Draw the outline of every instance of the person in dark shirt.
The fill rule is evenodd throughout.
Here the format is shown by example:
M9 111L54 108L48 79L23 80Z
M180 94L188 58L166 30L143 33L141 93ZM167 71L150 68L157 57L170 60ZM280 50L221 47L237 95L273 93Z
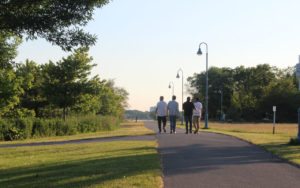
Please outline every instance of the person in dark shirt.
M185 101L183 104L184 115L186 130L186 134L191 133L192 133L192 118L194 107L195 109L194 104L189 100L191 100L190 97L187 97L186 103ZM188 125L189 123L189 127Z

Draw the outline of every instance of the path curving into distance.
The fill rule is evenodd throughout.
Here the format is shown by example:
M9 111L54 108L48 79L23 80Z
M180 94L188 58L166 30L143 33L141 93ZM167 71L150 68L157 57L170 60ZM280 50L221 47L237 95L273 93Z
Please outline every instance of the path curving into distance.
M300 168L287 163L281 160L259 147L230 136L212 133L207 133L201 132L197 135L191 134L186 135L182 129L177 129L177 134L157 134L157 137L159 145L158 149L161 159L163 170L164 187L167 188L291 188L300 186ZM157 132L158 128L156 122L145 122L146 127Z

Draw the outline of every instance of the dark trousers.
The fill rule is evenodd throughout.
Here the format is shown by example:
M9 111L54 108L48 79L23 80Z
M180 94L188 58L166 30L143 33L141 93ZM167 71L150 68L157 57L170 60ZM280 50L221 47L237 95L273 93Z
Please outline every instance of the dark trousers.
M192 115L186 115L184 116L185 122L186 130L187 134L189 132L187 131L192 132Z
M176 130L176 115L171 115L169 116L170 120L170 131L174 133Z
M158 124L158 128L160 133L161 131L161 124L163 124L163 128L165 132L166 123L167 119L166 120L166 116L157 116Z

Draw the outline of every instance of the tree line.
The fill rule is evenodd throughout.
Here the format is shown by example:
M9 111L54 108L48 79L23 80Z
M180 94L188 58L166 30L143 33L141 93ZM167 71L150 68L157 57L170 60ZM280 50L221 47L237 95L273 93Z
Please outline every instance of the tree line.
M95 9L103 6L110 2L107 0L92 0L82 1L72 0L60 1L56 0L26 1L22 2L6 0L0 2L0 102L0 117L26 117L30 116L39 117L54 117L61 116L65 118L67 114L88 114L88 113L114 116L121 117L125 107L128 94L126 90L114 86L113 80L101 80L98 76L90 78L90 71L96 65L91 63L93 58L88 55L88 47L96 43L96 36L86 32L82 29L92 18ZM15 63L14 60L17 54L17 48L24 38L32 40L39 38L43 38L49 42L60 47L65 51L72 51L71 55L57 62L50 62L43 64L27 60L23 63Z
M300 106L300 93L298 90L298 83L295 74L295 68L280 69L266 64L261 64L254 67L249 67L239 66L235 68L225 68L211 67L208 71L209 82L208 87L208 107L209 119L220 119L221 115L221 96L222 98L222 111L226 116L226 120L241 121L264 121L272 120L273 116L272 106L277 106L276 116L277 122L297 122L297 110ZM195 74L188 78L189 86L189 92L198 97L205 103L205 79L206 73L202 72L199 74Z
M14 59L17 53L17 47L20 43L21 39L13 35L0 35L0 140L13 140L47 136L69 135L78 133L93 132L100 130L111 130L118 127L123 116L127 101L128 94L126 90L115 86L113 81L101 79L97 76L91 77L91 70L95 65L88 53L88 47L83 47L76 49L68 56L56 62L49 61L43 64L28 60L23 63L14 63Z
M96 43L97 36L82 30L92 18L94 10L107 4L110 0L88 0L84 1L74 0L50 0L16 1L6 0L0 2L0 126L0 140L7 140L24 139L34 137L60 135L65 135L102 130L110 130L118 127L126 106L128 94L126 90L115 86L113 80L101 80L98 76L91 77L91 70L96 65L92 63L92 58L88 54L88 48ZM64 51L68 51L72 54L56 62L41 63L28 60L22 63L13 62L17 52L17 48L24 39L32 40L42 38L52 44L59 46Z
M102 80L97 76L90 78L91 71L95 64L92 64L92 58L88 54L88 48L80 48L76 50L70 55L57 62L50 61L44 64L39 64L33 61L27 60L23 63L17 64L12 62L15 56L18 40L5 40L0 34L0 53L2 54L0 57L0 116L9 118L16 117L61 117L65 119L67 114L96 114L122 117L126 103L128 94L126 90L115 86L113 80Z

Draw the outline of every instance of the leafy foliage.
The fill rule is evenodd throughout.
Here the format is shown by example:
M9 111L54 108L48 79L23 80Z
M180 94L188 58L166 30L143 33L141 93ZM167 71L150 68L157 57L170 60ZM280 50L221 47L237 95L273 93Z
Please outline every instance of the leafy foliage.
M23 89L21 88L20 81L16 76L13 70L11 68L10 70L0 69L0 116L1 116L13 109L19 102L19 96L22 92L23 94Z
M30 39L35 39L39 37L43 38L52 43L59 46L63 49L68 51L77 46L85 46L94 45L96 38L94 35L84 32L82 28L84 26L92 19L92 15L95 8L101 7L109 2L108 0L88 0L84 1L80 0L30 0L24 1L4 0L0 2L0 31L8 32L21 37L25 35Z
M90 70L95 65L91 65L92 58L88 56L86 48L81 48L77 50L76 49L75 53L64 59L60 61L55 64L51 62L45 65L44 65L43 69L45 82L43 86L47 100L51 103L63 109L64 113L63 112L64 119L66 114L66 109L74 106L77 102L81 95L88 94L88 91L85 89L88 82L87 76L90 74Z
M297 119L297 109L300 105L300 93L297 89L297 82L294 73L295 70L290 68L281 70L265 64L247 68L241 66L234 68L236 69L211 67L208 71L209 77L209 114L210 118L216 118L220 117L220 91L222 91L223 97L223 111L226 115L227 119L231 119L241 121L262 121L262 119L268 119L272 118L272 106L277 106L277 121L282 122L295 122ZM194 96L197 96L204 100L205 88L205 72L203 72L188 78L191 88L189 89Z
M15 140L31 138L40 137L50 136L54 136L73 135L78 133L82 133L110 130L116 129L121 124L118 118L110 116L103 116L90 115L86 116L68 117L65 122L61 119L57 118L46 119L48 118L28 118L8 119L4 119L0 120L0 140Z

